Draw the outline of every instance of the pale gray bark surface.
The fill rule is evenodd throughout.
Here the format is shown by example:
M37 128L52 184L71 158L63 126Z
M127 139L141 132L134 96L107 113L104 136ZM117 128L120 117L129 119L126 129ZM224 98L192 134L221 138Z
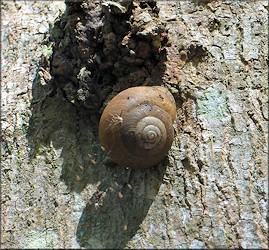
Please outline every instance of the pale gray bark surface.
M56 88L50 74L52 51L57 37L61 37L64 31L58 27L65 10L65 2L29 1L4 1L1 6L2 10L2 146L1 164L2 190L1 242L3 248L183 248L268 248L267 208L268 204L268 84L267 48L268 28L268 3L264 1L219 1L198 3L189 1L158 1L159 20L168 30L168 36L166 68L162 76L163 84L168 87L176 99L178 110L178 117L175 123L176 137L167 158L159 166L145 170L131 170L109 165L99 146L97 135L98 116L110 96L103 99L104 105L98 106L99 112L76 106L67 89ZM110 94L114 94L122 86L120 82ZM65 37L61 46L72 43Z

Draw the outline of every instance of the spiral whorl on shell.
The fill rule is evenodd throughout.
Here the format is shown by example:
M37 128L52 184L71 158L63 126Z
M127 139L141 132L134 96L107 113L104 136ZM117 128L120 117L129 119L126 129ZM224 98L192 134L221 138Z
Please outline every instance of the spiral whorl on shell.
M124 166L140 168L152 167L162 160L170 148L174 137L174 130L172 124L176 117L176 108L174 98L166 88L158 86L152 87L142 86L127 89L121 92L112 99L104 110L100 120L99 129L99 136L101 145L110 158L119 165Z

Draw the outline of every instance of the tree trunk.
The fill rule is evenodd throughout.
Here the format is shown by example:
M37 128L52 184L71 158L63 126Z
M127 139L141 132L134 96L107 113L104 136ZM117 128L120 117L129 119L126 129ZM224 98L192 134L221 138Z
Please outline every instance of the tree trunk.
M2 223L1 243L3 248L267 248L268 173L267 169L268 137L268 104L267 69L268 1L144 1L122 2L85 0L76 2L18 1L3 1L1 6L2 14ZM177 114L174 143L166 158L155 167L141 170L119 167L106 156L101 149L98 138L98 124L102 111L111 98L126 88L141 85L162 85L168 88L176 100Z

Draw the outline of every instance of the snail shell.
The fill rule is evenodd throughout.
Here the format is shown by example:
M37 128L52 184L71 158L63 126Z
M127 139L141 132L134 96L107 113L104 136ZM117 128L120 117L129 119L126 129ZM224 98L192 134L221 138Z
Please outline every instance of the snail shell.
M151 87L147 86L140 86L127 89L121 92L112 99L104 110L99 123L99 137L101 145L110 158L119 165L137 168L144 168L154 166L164 158L171 146L174 136L174 130L172 124L176 117L176 108L175 101L172 95L166 88L158 86Z

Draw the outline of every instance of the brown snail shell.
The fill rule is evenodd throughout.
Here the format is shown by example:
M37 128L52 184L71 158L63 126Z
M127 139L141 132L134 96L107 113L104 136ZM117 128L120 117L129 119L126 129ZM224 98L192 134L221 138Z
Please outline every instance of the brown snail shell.
M115 162L121 166L140 168L152 167L162 160L165 156L170 148L174 137L174 130L172 124L176 117L176 108L175 101L172 95L166 88L158 86L151 87L147 86L140 86L127 89L121 92L112 99L104 110L99 123L99 137L101 145L109 157Z

